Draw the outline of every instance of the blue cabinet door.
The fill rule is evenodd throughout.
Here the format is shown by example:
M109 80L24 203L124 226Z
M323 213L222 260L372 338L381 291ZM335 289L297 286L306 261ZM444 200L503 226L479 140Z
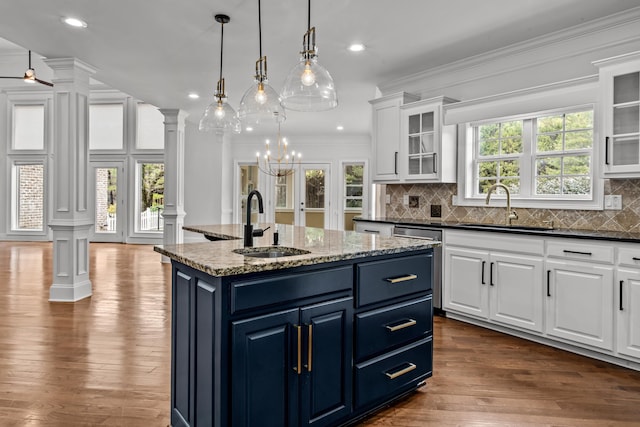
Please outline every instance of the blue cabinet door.
M192 306L194 298L192 282L194 277L176 269L173 278L172 313L172 362L171 425L176 426L189 426L193 424L194 410L193 354L192 319Z
M344 298L307 307L301 309L300 320L305 330L304 365L300 396L301 420L299 425L318 427L332 425L337 421L346 417L351 413L352 405L352 317L353 298Z
M297 325L300 311L296 308L232 323L231 394L231 424L235 427L293 427L298 425L298 375L297 371L298 349L303 344L298 341Z

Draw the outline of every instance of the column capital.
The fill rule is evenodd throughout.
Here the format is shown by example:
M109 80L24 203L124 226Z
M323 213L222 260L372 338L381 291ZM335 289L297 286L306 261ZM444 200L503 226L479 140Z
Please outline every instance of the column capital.
M176 124L180 125L184 125L185 122L188 115L184 110L179 109L159 108L158 110L162 113L164 117L164 121L165 125Z

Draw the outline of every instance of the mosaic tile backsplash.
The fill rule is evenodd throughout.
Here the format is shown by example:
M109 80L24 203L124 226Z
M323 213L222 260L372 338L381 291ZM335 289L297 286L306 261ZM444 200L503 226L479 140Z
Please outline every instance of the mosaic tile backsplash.
M452 196L458 193L456 184L394 184L386 186L386 192L391 198L391 203L386 205L385 217L432 221L442 221L484 223L505 223L505 207L468 207L452 205ZM554 228L581 229L587 230L640 232L640 179L606 179L604 189L605 195L612 194L622 195L622 210L603 210L599 211L585 210L535 209L516 208L519 219L514 224L537 226L546 226L545 221L553 221ZM403 205L403 195L418 196L418 207L413 203ZM441 218L431 218L431 205L441 205Z

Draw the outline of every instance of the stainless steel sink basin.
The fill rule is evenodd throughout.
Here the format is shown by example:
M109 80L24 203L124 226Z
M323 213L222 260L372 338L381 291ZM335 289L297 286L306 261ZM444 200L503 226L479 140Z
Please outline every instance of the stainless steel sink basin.
M310 251L289 247L269 246L271 247L250 247L232 250L235 253L249 257L260 258L276 258L300 255L309 254Z
M475 223L462 223L461 226L473 228L498 229L506 229L528 231L548 231L553 228L536 226L518 225L493 224Z

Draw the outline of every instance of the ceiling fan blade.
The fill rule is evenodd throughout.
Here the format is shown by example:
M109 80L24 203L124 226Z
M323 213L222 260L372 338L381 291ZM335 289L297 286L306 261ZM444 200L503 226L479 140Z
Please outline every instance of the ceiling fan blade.
M41 80L37 78L35 78L35 81L41 84L52 87L55 86L52 83Z
M23 77L7 76L0 76L1 79L18 79L22 80L23 78Z

